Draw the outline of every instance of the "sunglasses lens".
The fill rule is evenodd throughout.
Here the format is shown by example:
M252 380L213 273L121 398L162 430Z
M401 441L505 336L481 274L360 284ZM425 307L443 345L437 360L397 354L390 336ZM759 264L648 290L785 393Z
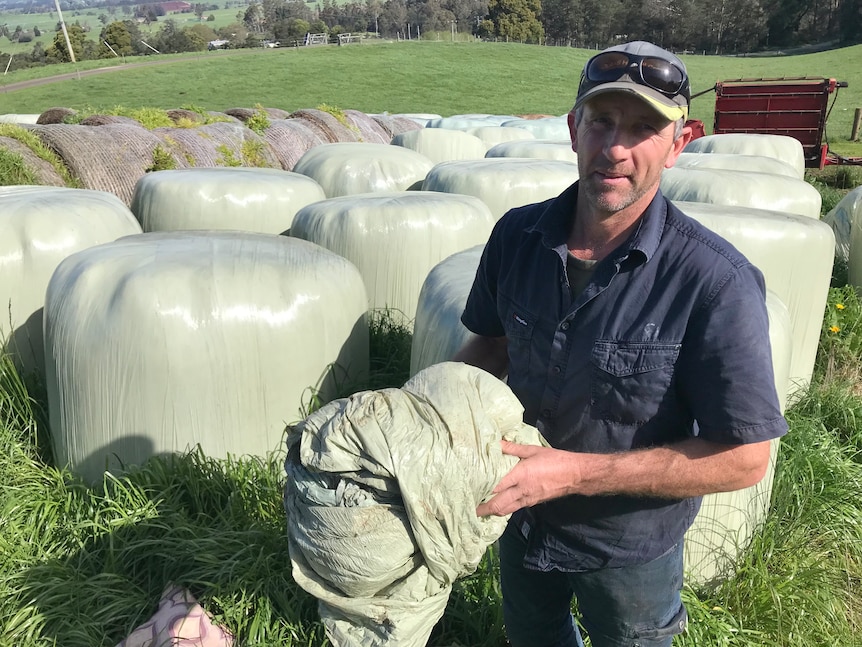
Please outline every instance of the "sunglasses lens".
M641 70L644 82L648 85L656 89L666 93L674 93L680 90L683 83L683 74L681 70L674 65L668 62L658 58L644 58L641 62Z
M598 55L591 60L587 70L587 78L592 81L597 82L607 82L616 80L621 77L630 64L630 60L627 54L611 52Z

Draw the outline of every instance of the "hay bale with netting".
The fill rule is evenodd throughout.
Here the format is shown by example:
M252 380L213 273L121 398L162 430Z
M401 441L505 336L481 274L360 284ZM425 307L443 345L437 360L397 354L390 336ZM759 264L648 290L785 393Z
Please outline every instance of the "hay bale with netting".
M224 111L224 114L235 118L244 123L257 114L257 110L250 108L231 108Z
M116 195L129 206L137 182L146 172L163 168L182 168L186 166L185 161L170 154L159 137L140 126L131 126L124 124L110 124L96 128L69 124L31 125L31 130L50 148L55 151L83 188L106 191Z
M40 125L51 124L63 124L67 118L78 114L75 110L69 108L59 107L52 107L42 112L36 120L36 124Z
M199 168L212 167L248 166L270 168L281 168L280 160L265 140L243 125L225 122L218 122L191 128L158 128L151 131L166 144L175 155L184 159L186 166Z
M386 115L372 115L371 117L389 136L389 142L394 137L400 134L411 131L421 129L423 126L413 120L406 117Z
M347 120L355 129L359 131L361 141L368 143L378 143L389 144L392 138L382 126L366 113L356 110L348 110L344 110L344 115Z
M299 119L285 119L283 120L272 120L269 125L264 131L263 137L279 161L282 169L291 171L298 160L310 149L318 145L329 143L322 138L317 131L310 128L305 120Z
M143 125L134 118L118 115L111 115L95 114L82 119L79 123L80 125L89 126L100 126L112 124L122 124L141 127Z
M22 142L10 137L0 136L0 151L4 151L20 157L25 171L34 177L37 185L63 187L67 186L65 181L55 168L47 161L41 158ZM0 184L7 184L2 180L6 178L0 178ZM16 184L21 183L16 180Z
M313 130L318 133L325 143L354 142L359 141L359 132L355 129L329 112L317 109L301 109L290 114L288 119L300 119Z
M198 123L203 124L206 118L200 113L193 110L185 109L170 109L166 111L167 116L175 123L186 122Z
M220 122L233 123L242 123L242 121L234 116L227 114L223 112L213 111L207 111L206 115Z

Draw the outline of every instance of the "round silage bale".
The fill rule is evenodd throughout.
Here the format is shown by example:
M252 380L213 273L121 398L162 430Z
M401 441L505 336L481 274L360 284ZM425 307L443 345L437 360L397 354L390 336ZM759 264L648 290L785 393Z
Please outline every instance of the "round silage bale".
M674 163L674 168L723 169L742 172L751 172L785 176L798 179L797 171L793 166L781 160L762 155L756 155L729 153L704 153L682 152Z
M80 125L89 126L100 126L112 124L125 124L125 125L141 127L143 125L139 121L131 117L119 115L92 114L78 122Z
M465 114L431 119L426 124L425 128L440 128L452 130L464 130L486 126L500 126L502 122L514 119L514 116L505 116L486 114Z
M803 180L787 176L719 169L697 168L670 168L663 171L660 184L662 194L674 201L699 202L730 206L739 206L797 214L816 219L820 219L821 197L816 188Z
M482 140L463 131L440 128L423 128L398 135L392 138L391 144L415 151L423 155L436 164L441 162L468 159L482 159L485 155L486 147Z
M30 128L46 145L57 153L64 163L85 188L110 192L116 194L126 205L130 203L136 182L153 166L157 148L165 148L162 139L142 127L115 124L96 127L60 124L30 126ZM174 155L170 157L177 168L186 166L185 160Z
M305 241L281 236L234 232L143 233L79 252L60 263L47 288L45 309L46 367L51 435L56 459L90 482L99 480L104 470L117 471L157 455L188 450L198 444L206 455L217 458L244 455L263 456L280 448L285 425L300 420L315 388L324 402L338 394L335 389L365 378L368 368L367 300L362 280L354 266L339 256Z
M806 386L812 377L820 335L822 319L831 279L834 256L834 236L829 226L819 220L799 215L741 207L734 207L710 204L682 202L676 204L685 213L730 242L763 272L767 288L776 294L789 311L791 322L792 355L789 374L791 395Z
M420 290L427 274L443 258L487 240L495 221L486 205L472 196L430 192L394 192L344 196L317 202L301 209L294 218L291 235L310 241L341 255L355 265L364 279L371 308L387 308L402 313L405 324L413 320Z
M22 114L9 113L5 114L0 114L0 123L25 124L36 124L40 115L38 114Z
M180 108L178 109L168 109L166 112L167 116L175 123L187 122L196 123L204 123L204 115L199 112L193 110Z
M302 119L286 119L284 120L274 120L265 128L263 136L284 171L292 171L296 163L310 148L326 143L319 134L310 128Z
M484 248L484 244L480 244L447 257L431 269L421 287L415 316L411 349L410 376L434 364L451 360L454 355L473 335L460 321Z
M421 189L425 190L472 195L479 198L489 206L493 215L498 219L507 211L512 208L542 201L557 195L578 179L578 168L576 163L559 160L549 160L514 158L484 158L486 159L445 162L435 165L428 173Z
M382 127L387 133L390 139L396 135L401 133L423 128L427 120L410 118L409 116L399 115L387 115L372 115L372 119Z
M23 142L11 137L0 136L0 150L19 156L24 167L33 174L39 185L61 187L65 186L65 181L53 165L40 157ZM6 185L4 178L0 177L0 185Z
M740 555L747 549L754 534L765 519L770 506L775 464L780 445L780 439L772 439L769 465L763 479L755 485L741 490L711 494L704 497L700 511L685 537L684 570L693 584L713 584L734 574ZM792 349L790 316L781 298L767 290L766 304L769 321L769 339L772 350L773 368L781 409L785 408L790 379L788 374Z
M420 184L434 165L432 161L420 153L402 147L385 144L355 143L342 142L317 146L308 150L294 167L292 171L309 176L320 184L329 198L363 193L403 191Z
M49 124L62 124L68 118L77 114L77 112L73 109L62 107L53 107L41 112L35 123L40 125Z
M565 140L570 137L570 133L566 116L550 117L535 119L513 119L500 124L505 127L509 127L522 128L532 133L536 139L543 140Z
M301 109L290 114L289 119L300 119L321 137L327 143L349 142L359 142L359 131L345 120L343 121L329 112L317 109Z
M241 124L225 122L218 122L189 128L157 128L152 131L158 137L173 151L175 156L184 159L188 167L211 167L252 166L262 168L280 168L281 164L267 142L253 131Z
M699 153L728 153L748 155L768 156L791 165L796 171L796 177L800 180L804 178L805 170L805 164L804 151L800 142L795 138L781 135L746 133L726 133L715 135L709 135L691 140L685 147L684 152Z
M510 141L527 140L534 140L536 136L524 129L499 126L484 126L467 129L465 132L475 136L482 140L488 150L496 144Z
M357 110L344 110L344 116L347 121L359 134L359 141L370 143L377 143L386 144L390 143L392 137L383 126L367 114Z
M852 190L846 195L823 217L823 221L832 228L836 238L836 258L849 264L853 266L853 284L862 287L862 246L858 240L855 246L856 252L851 255L851 232L856 231L862 219L862 185ZM852 256L858 256L860 260L851 262Z
M78 251L132 234L140 233L140 226L128 208L113 194L91 190L33 186L0 188L0 301L4 313L0 320L0 338L6 340L18 367L26 373L35 371L40 377L44 377L44 363L42 317L45 293L51 275L62 260Z
M577 163L577 154L573 151L571 140L532 140L518 140L503 142L492 147L486 152L486 157L490 158L499 157L505 157L560 160Z
M279 169L235 168L204 168L169 170L147 174L138 181L130 207L145 232L181 230L240 230L276 234L287 233L296 213L301 207L326 198L321 187L309 177Z
M397 113L390 116L396 119L404 119L409 120L421 127L426 127L429 122L436 119L442 119L441 115L434 113Z

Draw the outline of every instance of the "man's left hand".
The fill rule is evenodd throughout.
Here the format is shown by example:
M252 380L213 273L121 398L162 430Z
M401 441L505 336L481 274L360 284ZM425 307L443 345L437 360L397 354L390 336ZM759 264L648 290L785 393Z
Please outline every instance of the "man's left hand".
M492 498L477 507L476 514L481 517L490 515L503 516L510 514L519 509L573 493L580 476L578 454L553 448L517 444L502 440L502 454L519 457L519 461L494 489Z

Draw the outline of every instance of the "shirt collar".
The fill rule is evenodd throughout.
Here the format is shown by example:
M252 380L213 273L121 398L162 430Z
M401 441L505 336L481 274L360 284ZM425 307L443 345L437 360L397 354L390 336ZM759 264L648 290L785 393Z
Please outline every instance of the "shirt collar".
M578 192L578 182L575 182L558 196L550 201L535 223L526 228L524 232L540 234L542 238L542 244L549 249L565 248L574 215ZM616 260L620 260L634 251L639 251L647 261L654 255L660 242L667 216L668 207L660 189L645 210L638 226L628 240L620 246L614 256Z

